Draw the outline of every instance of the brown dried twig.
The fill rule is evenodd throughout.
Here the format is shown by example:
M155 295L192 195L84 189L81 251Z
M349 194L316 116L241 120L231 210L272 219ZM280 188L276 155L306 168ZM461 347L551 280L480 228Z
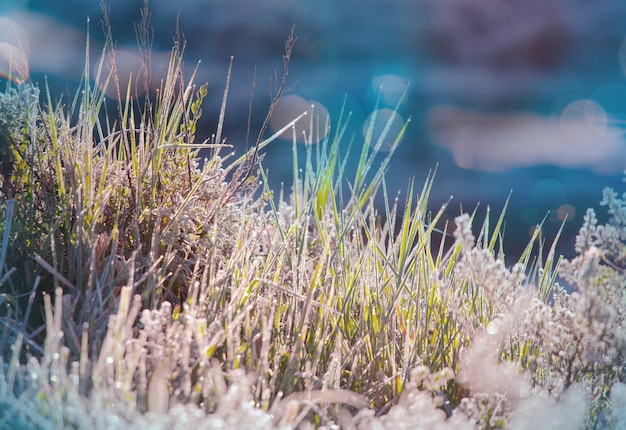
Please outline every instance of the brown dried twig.
M290 34L285 43L285 53L283 56L283 74L281 82L276 93L273 97L267 114L263 122L253 149L247 153L245 159L233 174L231 182L230 191L224 194L221 204L225 204L229 202L238 191L244 187L250 178L255 168L260 161L258 153L259 148L273 112L279 101L286 87L290 62L293 49L296 39L294 35L295 31L295 25L291 30Z

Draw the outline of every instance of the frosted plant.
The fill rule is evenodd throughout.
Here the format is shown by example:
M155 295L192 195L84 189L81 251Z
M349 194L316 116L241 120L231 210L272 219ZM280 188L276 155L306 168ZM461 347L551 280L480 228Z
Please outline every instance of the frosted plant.
M274 199L256 152L294 124L265 139L261 129L256 147L235 160L220 156L222 119L215 137L198 145L194 133L208 87L183 83L181 48L177 44L156 100L136 111L132 97L119 104L119 120L99 123L105 95L87 79L77 104L67 112L50 101L40 110L25 86L0 98L0 125L18 166L3 180L4 228L0 250L0 285L15 287L13 293L0 295L0 421L16 427L63 428L258 428L383 429L618 428L624 424L626 343L625 338L626 196L607 189L600 205L607 207L612 220L600 226L593 210L588 211L576 243L577 257L561 264L552 247L545 260L530 264L537 232L517 264L507 268L501 250L504 212L493 227L488 216L475 237L472 228L474 215L459 215L452 245L433 232L444 208L433 214L427 209L432 175L417 193L410 181L404 206L389 198L383 177L394 149L402 140L404 129L394 138L392 150L381 156L373 131L367 131L353 178L348 178L345 145L345 118L313 148L313 121L309 131L304 165L298 157L298 139L293 138L293 193ZM42 297L43 324L32 324L36 295ZM12 200L7 185L26 190ZM568 290L555 282L558 267ZM208 150L211 157L200 163L199 150ZM21 154L31 155L32 164L18 159ZM375 205L381 191L385 208ZM286 45L286 64L294 37Z
M626 201L609 188L603 191L602 206L607 206L611 218L607 224L599 225L594 209L588 209L576 240L577 257L562 263L559 273L574 291L570 292L557 284L553 290L552 303L545 303L534 299L524 326L534 352L529 355L529 367L534 373L534 382L545 389L555 398L560 398L564 392L574 385L582 383L589 387L592 400L590 412L591 426L596 428L610 426L611 387L623 382L626 376L626 306L624 261L626 246Z

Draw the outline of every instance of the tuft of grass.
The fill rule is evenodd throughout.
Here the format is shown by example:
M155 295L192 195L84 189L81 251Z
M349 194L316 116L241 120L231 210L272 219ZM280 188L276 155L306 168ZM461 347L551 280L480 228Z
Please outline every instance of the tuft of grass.
M333 131L315 145L317 131L331 127L328 119L305 114L266 139L263 125L255 147L238 158L221 152L227 146L221 138L229 80L215 137L198 144L195 133L208 87L183 80L183 44L174 44L167 74L155 98L140 102L130 86L120 89L110 38L102 57L113 59L97 65L94 83L87 63L81 90L70 104L54 103L49 93L43 106L38 103L38 90L27 82L0 95L1 202L0 295L0 421L13 428L112 428L149 426L215 428L393 428L418 423L424 428L527 428L534 423L572 428L620 427L624 418L610 406L623 403L626 309L624 298L625 198L607 190L603 200L614 220L601 227L589 211L577 243L578 258L568 262L555 255L556 237L543 262L539 226L517 264L506 268L503 249L504 208L493 224L489 213L474 235L474 213L461 215L441 232L435 228L446 206L432 212L427 205L436 174L432 173L419 191L410 180L405 202L389 198L384 175L405 128L385 155L378 154L390 127L375 141L372 126L365 136L354 177L347 178L346 154L340 152L351 114L343 111ZM259 152L298 121L308 121L306 157L297 158L298 136L293 136L293 182L290 194L274 196ZM113 119L103 93L108 84L121 96ZM559 273L578 291L570 293L558 285ZM286 44L284 85L294 38ZM384 205L378 208L374 200L382 193Z

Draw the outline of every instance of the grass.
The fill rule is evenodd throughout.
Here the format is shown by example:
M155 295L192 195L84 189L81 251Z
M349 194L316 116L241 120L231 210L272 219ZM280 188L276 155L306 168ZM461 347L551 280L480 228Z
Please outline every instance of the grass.
M475 214L463 214L441 232L434 227L445 209L429 210L428 200L435 174L417 191L409 181L406 202L389 198L384 175L404 130L384 157L377 155L386 135L375 138L371 127L363 142L345 134L351 113L343 112L324 140L307 146L304 161L296 156L297 136L293 138L293 185L288 196L268 189L261 151L286 129L264 138L264 125L254 148L236 159L221 137L228 83L215 137L198 144L195 133L208 87L184 80L181 45L173 47L169 68L155 99L140 102L129 87L120 89L113 61L108 72L101 61L93 84L86 77L76 97L68 105L53 103L50 94L40 106L38 89L29 83L9 87L0 97L2 247L0 251L0 350L0 422L6 428L218 428L516 428L618 428L626 422L619 405L624 403L625 324L626 205L613 190L605 191L603 200L614 220L600 227L590 209L577 241L578 258L566 262L554 254L555 239L544 255L539 226L517 265L504 265L502 228L506 211L472 230ZM350 176L339 144L349 139L360 160L356 171ZM114 118L101 89L113 85L121 99ZM310 142L329 119L301 116L309 125ZM285 61L285 81L292 42L288 40ZM558 286L559 273L575 291ZM382 193L384 209L373 203ZM108 44L102 58L115 53Z

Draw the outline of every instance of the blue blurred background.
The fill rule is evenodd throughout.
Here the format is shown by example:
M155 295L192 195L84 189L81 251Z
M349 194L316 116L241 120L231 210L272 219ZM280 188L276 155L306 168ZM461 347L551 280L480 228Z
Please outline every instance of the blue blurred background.
M336 120L346 95L355 147L363 142L363 128L381 98L379 116L389 115L404 90L409 94L394 118L394 127L411 118L407 133L393 160L388 176L389 191L405 190L411 176L419 189L431 169L438 167L431 203L434 212L454 195L445 216L454 218L461 208L472 211L480 201L479 215L490 205L496 216L511 192L505 235L505 251L515 259L535 226L548 212L544 235L549 241L566 218L565 235L558 249L567 256L573 256L573 238L581 223L585 208L598 205L604 185L624 190L626 102L626 2L619 0L526 0L517 2L497 0L152 0L149 4L154 35L152 59L155 83L163 76L177 26L186 41L186 70L190 72L201 59L197 81L210 83L199 139L214 133L230 56L235 56L224 136L240 150L253 143L270 103L270 92L281 75L285 40L295 24L297 39L290 68L289 95L283 110L295 114L311 103ZM101 26L102 13L99 0L0 0L0 73L8 73L7 58L22 65L22 73L42 86L46 75L54 98L75 94L84 65L88 15L93 60L98 59L104 38ZM117 51L118 70L124 75L140 66L134 22L140 21L141 0L107 0ZM265 161L274 189L291 181L291 143L279 140L269 147ZM251 137L247 138L248 108L254 76L256 80ZM280 117L272 125L279 128Z

